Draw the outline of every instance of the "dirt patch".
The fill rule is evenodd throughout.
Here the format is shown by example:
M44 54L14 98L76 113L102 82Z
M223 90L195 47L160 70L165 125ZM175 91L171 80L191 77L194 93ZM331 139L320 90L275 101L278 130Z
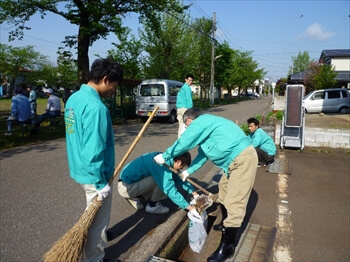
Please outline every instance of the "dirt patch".
M305 126L308 127L326 128L343 129L350 129L350 114L327 114L322 113L318 114L306 114L305 122Z

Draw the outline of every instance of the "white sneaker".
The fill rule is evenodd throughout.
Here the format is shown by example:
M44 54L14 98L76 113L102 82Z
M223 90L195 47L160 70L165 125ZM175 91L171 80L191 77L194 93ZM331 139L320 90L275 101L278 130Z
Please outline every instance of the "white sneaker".
M13 134L10 132L6 133L5 132L5 136L11 136Z
M144 205L141 203L139 198L129 199L131 198L126 198L126 199L135 209L139 210L144 208Z
M162 214L168 213L169 212L169 208L165 206L164 206L159 202L158 201L154 207L151 207L148 203L146 206L145 211L149 213Z

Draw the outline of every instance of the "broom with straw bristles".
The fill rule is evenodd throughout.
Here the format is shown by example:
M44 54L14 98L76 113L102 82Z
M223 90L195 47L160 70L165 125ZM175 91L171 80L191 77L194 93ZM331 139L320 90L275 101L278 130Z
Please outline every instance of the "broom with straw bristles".
M86 240L88 233L88 231L96 214L103 202L96 196L93 201L84 212L76 224L56 242L53 245L50 250L45 253L43 257L43 262L76 262L80 261ZM113 175L108 183L111 185L113 181L125 163L127 159L156 113L159 107L158 106L154 108L152 113L137 136L119 164L116 168Z

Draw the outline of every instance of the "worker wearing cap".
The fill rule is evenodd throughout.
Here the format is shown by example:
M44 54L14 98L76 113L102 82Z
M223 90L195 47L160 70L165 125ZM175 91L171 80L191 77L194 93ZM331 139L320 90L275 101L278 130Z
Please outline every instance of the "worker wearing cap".
M227 210L227 215L221 228L222 234L220 245L212 255L206 260L211 261L223 261L234 253L236 242L238 238L238 233L245 215L248 201L254 182L257 169L258 158L255 150L251 143L250 138L242 131L240 127L233 122L225 118L209 114L203 114L198 108L190 108L184 114L183 121L187 127L185 132L181 135L179 139L162 154L157 155L154 159L158 164L162 164L166 161L191 149L199 145L198 154L192 162L188 169L181 172L184 179L202 167L208 159L224 171L219 183L218 202L223 210Z
M59 98L53 94L53 90L50 88L49 88L44 90L45 93L48 97L48 99L46 108L46 112L43 114L38 116L35 122L35 127L39 127L42 121L43 123L44 119L60 116L61 114L61 103Z

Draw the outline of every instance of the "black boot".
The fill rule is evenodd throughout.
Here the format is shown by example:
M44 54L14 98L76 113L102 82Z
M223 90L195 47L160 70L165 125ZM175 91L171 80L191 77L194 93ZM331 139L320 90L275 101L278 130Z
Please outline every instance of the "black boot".
M213 226L213 229L216 231L220 231L222 230L223 222L227 217L227 210L223 204L220 204L220 206L222 214L222 218L221 222Z
M239 228L230 227L226 227L222 226L222 234L221 241L219 246L213 254L207 258L207 262L218 262L222 261L232 255L235 251L235 243L237 239L238 235Z

